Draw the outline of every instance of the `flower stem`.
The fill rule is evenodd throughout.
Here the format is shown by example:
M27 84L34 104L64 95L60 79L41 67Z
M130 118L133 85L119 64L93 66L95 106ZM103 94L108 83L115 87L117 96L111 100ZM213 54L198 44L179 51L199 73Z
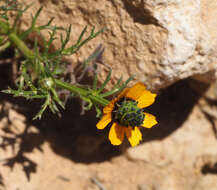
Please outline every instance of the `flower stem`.
M93 103L103 105L101 106L105 106L110 102L104 98L103 98L97 94L92 93L90 90L83 88L75 86L77 85L72 85L70 84L57 79L54 79L55 83L56 83L57 87L69 90L71 92L75 93L79 95L90 99ZM1 29L0 32L6 35L8 35L8 39L15 45L26 58L30 59L34 59L34 52L31 51L26 45L17 35L14 31L11 32L9 27L8 26L4 21L0 20L0 25Z
M90 92L90 91L83 88L78 87L74 85L72 85L70 84L57 79L55 79L55 84L56 82L57 87L63 88L69 90L71 92L78 94L82 96L87 97L92 100L95 104L99 104L103 106L106 106L109 102L108 100L103 98L98 95L95 95Z
M4 22L4 21L0 19L0 34L5 35L7 35L9 40L20 50L25 57L29 59L33 59L34 58L34 54L26 45L17 35L9 26L9 24Z
M18 36L13 32L9 34L8 37L16 46L22 53L25 57L29 59L33 59L34 58L34 54L26 45L22 40L20 40Z
M5 22L1 19L0 20L0 34L6 35L7 33L8 35L9 29L9 24Z
M1 52L8 48L8 46L9 48L11 44L8 40L7 42L0 46L0 52Z

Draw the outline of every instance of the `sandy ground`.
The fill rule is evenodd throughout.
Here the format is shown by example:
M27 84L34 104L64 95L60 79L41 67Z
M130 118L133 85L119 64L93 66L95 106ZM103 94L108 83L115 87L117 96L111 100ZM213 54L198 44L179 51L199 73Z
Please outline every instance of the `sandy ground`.
M108 130L102 131L97 131L95 125L97 121L94 111L89 112L81 116L79 111L80 105L78 100L69 101L65 110L60 118L49 113L46 113L41 121L32 121L31 118L36 112L38 107L38 103L28 102L22 99L15 99L1 94L0 117L0 190L57 190L61 189L68 190L180 190L204 189L217 190L217 170L216 166L217 160L217 144L215 126L216 121L215 114L216 113L215 86L207 91L207 87L191 80L182 81L159 93L158 98L156 102L149 111L158 117L159 124L150 130L143 130L143 142L138 146L134 148L129 147L127 140L121 146L117 147L111 146L107 138ZM206 92L203 96L201 96L201 92Z

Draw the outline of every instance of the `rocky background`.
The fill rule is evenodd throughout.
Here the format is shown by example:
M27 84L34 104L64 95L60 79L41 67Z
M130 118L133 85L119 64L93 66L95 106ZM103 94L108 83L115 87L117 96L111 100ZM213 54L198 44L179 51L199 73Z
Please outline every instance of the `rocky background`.
M34 14L41 5L44 9L39 19L40 24L46 23L51 17L55 17L54 23L66 27L72 25L71 43L75 42L82 29L87 25L90 30L93 25L97 30L107 26L107 31L86 45L75 55L67 59L74 65L86 58L100 43L105 47L104 58L104 64L108 65L113 69L111 86L121 75L125 80L131 75L136 75L136 79L145 83L150 90L158 91L158 99L149 111L158 117L159 124L151 130L143 131L143 144L131 149L126 141L121 147L114 147L109 144L107 137L108 131L97 131L95 125L97 121L93 111L83 116L79 115L80 104L78 100L69 101L61 119L47 113L41 121L35 121L31 120L38 105L33 102L28 103L22 99L15 99L1 94L0 99L0 190L43 190L47 189L108 190L217 190L217 131L216 127L217 121L217 85L215 81L217 68L217 0L79 0L75 1L65 0L35 0L33 5L23 17L22 28L28 27L31 20L30 13ZM8 87L7 73L9 73L7 66L0 65L0 90ZM104 79L108 69L101 64L100 81Z

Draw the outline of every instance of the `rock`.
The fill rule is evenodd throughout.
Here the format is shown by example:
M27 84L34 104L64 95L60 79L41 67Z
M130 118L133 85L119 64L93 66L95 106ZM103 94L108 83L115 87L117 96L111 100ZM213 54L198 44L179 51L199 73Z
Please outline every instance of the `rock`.
M142 184L138 186L138 190L152 190L152 187L151 187L146 184Z
M217 176L215 175L207 175L205 176L204 176L200 178L199 178L194 187L194 189L201 190L207 189L212 190L216 190L217 188L216 179L217 181Z
M82 60L88 56L99 43L102 43L105 47L104 59L106 64L111 66L113 70L113 74L112 83L122 76L125 80L131 75L136 75L136 79L144 82L150 88L154 90L165 87L181 79L195 76L201 80L205 80L209 82L216 78L217 48L217 21L215 18L217 6L217 2L210 0L198 0L194 1L184 0L149 0L145 1L139 0L114 1L98 0L93 3L92 0L71 2L67 0L59 1L47 1L37 0L25 15L23 19L23 28L27 27L31 21L30 12L34 14L41 5L44 8L39 19L40 24L46 23L50 17L55 17L55 24L64 26L73 25L72 30L71 43L75 42L83 28L87 25L90 27L95 26L97 30L105 26L109 29L80 50L76 55L71 57L72 62L75 66L78 60ZM105 78L106 70L102 65L102 71L100 77L100 81Z

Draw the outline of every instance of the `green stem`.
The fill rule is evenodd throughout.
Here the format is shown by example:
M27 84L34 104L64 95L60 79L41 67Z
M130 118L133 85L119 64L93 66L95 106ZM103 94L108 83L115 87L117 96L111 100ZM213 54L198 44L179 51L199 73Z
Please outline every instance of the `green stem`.
M0 34L5 35L7 35L9 40L22 52L25 57L29 59L33 59L34 58L34 54L26 45L23 41L19 39L19 38L16 34L16 33L12 31L12 30L9 26L9 24L0 19Z
M103 105L101 106L106 106L109 102L109 101L103 98L96 94L96 95L91 93L89 90L75 86L57 79L54 79L55 83L56 83L57 87L69 90L71 92L75 93L84 97L88 97L93 103ZM0 28L1 26L0 32L6 35L8 35L8 39L17 47L26 58L30 59L34 59L34 52L31 51L21 39L17 36L15 32L10 32L10 29L7 24L0 20Z
M8 34L9 30L9 24L0 19L0 34L3 34L4 35Z
M100 96L91 94L90 91L76 86L74 85L72 85L57 79L55 79L55 82L58 87L63 88L69 90L69 91L80 95L86 97L90 98L94 103L99 104L103 106L106 106L109 102L108 100L101 97Z
M23 41L19 39L19 37L15 34L17 33L13 33L13 32L9 34L8 37L15 45L22 53L25 57L29 59L33 59L34 58L34 54L26 45Z
M8 48L9 46L10 48L11 43L12 42L8 41L6 43L0 46L0 52L1 52Z

